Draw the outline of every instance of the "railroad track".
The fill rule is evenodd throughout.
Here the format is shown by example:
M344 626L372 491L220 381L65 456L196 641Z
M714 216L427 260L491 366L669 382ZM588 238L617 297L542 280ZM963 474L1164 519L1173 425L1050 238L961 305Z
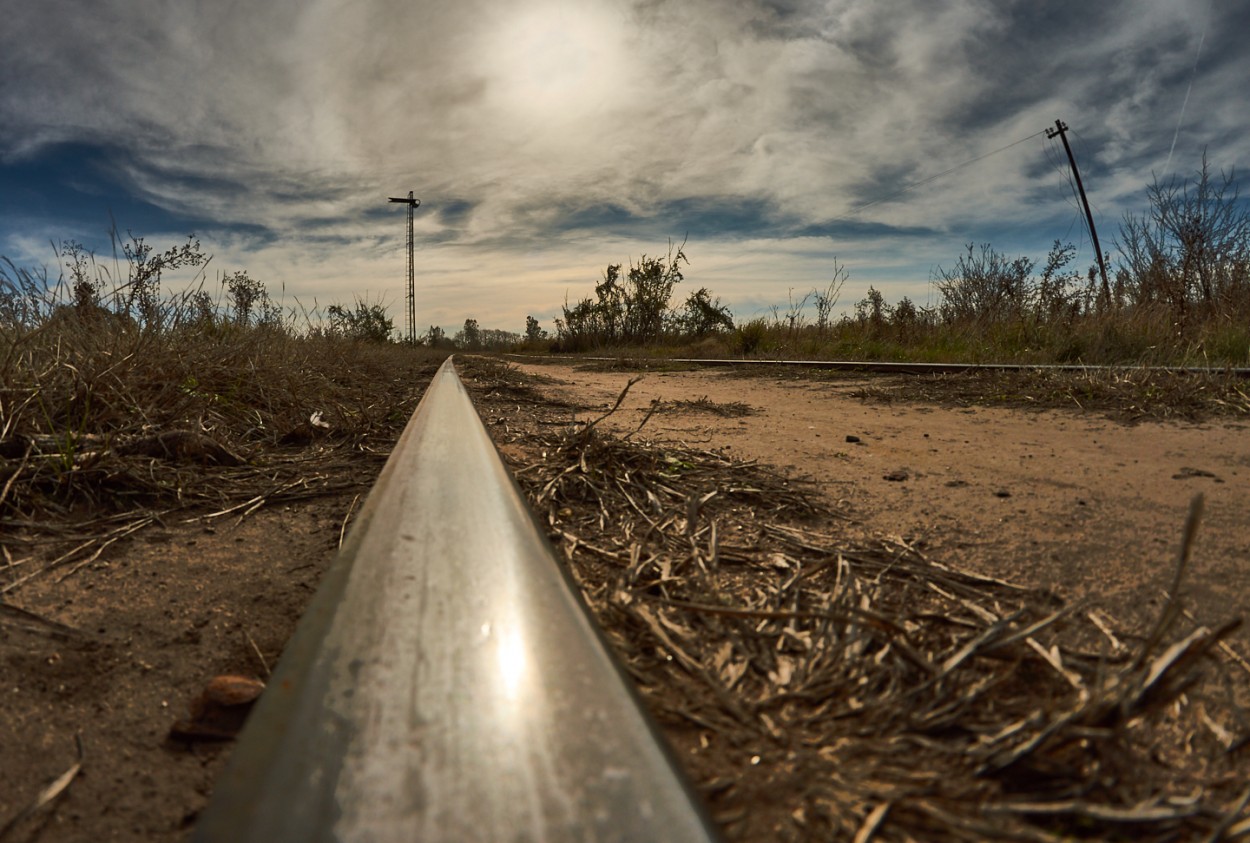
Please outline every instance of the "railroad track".
M569 363L590 362L617 362L654 364L671 363L712 367L767 368L788 367L902 374L949 374L971 372L1011 372L1032 371L1077 373L1145 371L1178 374L1211 375L1228 375L1240 378L1250 378L1250 368L1240 367L1126 366L1065 364L938 363L828 360L794 360L667 358L593 357L574 355L527 355L507 354L508 358L523 361L557 361Z
M500 460L449 359L439 370L394 450L251 716L193 837L198 841L426 841L713 841L718 836L689 784L680 773Z

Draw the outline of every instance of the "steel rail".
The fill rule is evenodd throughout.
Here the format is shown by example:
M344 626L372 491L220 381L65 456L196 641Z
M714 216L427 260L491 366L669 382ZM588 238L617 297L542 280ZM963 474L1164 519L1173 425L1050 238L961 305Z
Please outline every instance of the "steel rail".
M1063 364L946 363L827 360L775 360L753 359L677 358L593 357L570 355L530 355L510 354L504 356L519 360L575 362L615 362L674 363L715 367L737 367L750 368L789 367L903 374L951 374L982 371L989 372L1013 372L1030 371L1080 373L1101 372L1129 372L1144 371L1185 374L1227 375L1240 378L1250 378L1250 368L1233 367L1134 366Z
M681 775L508 474L449 360L439 370L398 442L249 720L192 838L213 843L316 841L714 841L718 836L688 782Z

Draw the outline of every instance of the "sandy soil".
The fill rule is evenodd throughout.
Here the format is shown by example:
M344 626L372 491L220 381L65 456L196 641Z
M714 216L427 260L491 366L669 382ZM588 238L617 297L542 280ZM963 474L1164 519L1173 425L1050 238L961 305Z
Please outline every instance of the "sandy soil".
M699 411L689 404L652 415L638 435L728 449L733 455L786 468L813 481L852 515L866 535L902 537L945 563L1053 590L1066 597L1095 599L1125 622L1141 621L1157 606L1161 589L1170 583L1188 507L1194 494L1203 493L1206 507L1184 588L1204 617L1216 620L1245 613L1250 595L1250 431L1240 424L1122 423L1075 410L1019 411L1010 409L867 402L854 396L864 380L817 381L793 377L742 377L720 369L647 373L631 388L620 410L602 424L619 431L635 430L654 401L749 405L751 414L737 418ZM594 370L585 366L522 364L521 370L557 379L544 390L607 410L636 373Z
M60 581L73 566L61 568L24 586L7 602L72 629L67 633L6 612L0 618L0 826L17 816L46 785L71 768L76 759L75 735L83 741L82 769L52 810L43 810L0 835L4 841L169 841L185 839L229 753L228 740L181 741L169 737L175 722L189 719L189 708L217 675L239 675L263 680L281 652L338 545L340 529L354 497L348 493L261 511L242 519L233 516L153 527L117 544L95 562Z
M1078 413L865 403L852 395L858 382L734 377L722 371L648 373L604 426L635 430L654 400L749 404L750 415L728 418L691 405L653 414L639 435L717 448L789 469L812 480L854 520L850 530L903 537L944 562L1099 600L1124 621L1152 608L1169 579L1188 503L1197 491L1206 494L1206 513L1186 587L1192 607L1213 621L1244 612L1250 589L1250 524L1243 513L1250 498L1250 436L1244 428L1225 424L1122 424ZM233 673L262 678L277 658L335 548L354 495L337 494L249 515L160 525L115 544L95 562L59 581L69 569L32 581L0 602L0 826L19 813L45 785L76 763L75 736L82 736L83 768L54 806L0 834L10 841L184 840L228 754L229 743L171 741L170 730L214 676ZM522 368L556 379L539 387L554 398L607 409L633 374L525 364ZM7 583L36 563L15 558L0 562ZM6 604L72 629L34 622ZM362 489L378 467L360 466ZM1246 653L1250 640L1243 631L1234 643Z

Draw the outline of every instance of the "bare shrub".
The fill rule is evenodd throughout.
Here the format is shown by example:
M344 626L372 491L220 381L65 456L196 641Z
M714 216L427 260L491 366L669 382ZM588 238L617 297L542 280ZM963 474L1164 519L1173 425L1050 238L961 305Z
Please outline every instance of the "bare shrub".
M1250 312L1250 210L1240 199L1234 170L1215 177L1204 153L1200 169L1189 179L1174 177L1162 183L1156 178L1147 191L1150 209L1145 215L1125 214L1116 244L1122 258L1118 286L1135 305L1165 304L1178 320L1185 321L1194 307L1239 312Z
M200 267L210 259L202 250L200 242L191 234L183 245L172 247L161 253L154 253L153 247L142 238L128 232L129 241L121 243L121 250L127 260L129 272L128 282L116 292L125 313L137 319L146 327L160 327L162 297L161 282L164 271L187 267ZM116 243L119 236L115 230L113 236Z
M531 315L527 315L526 319L525 342L535 347L548 340L548 332L542 328L538 320Z
M1023 256L1012 260L993 249L990 244L981 244L979 252L974 244L968 243L966 254L960 257L954 270L937 269L935 284L942 296L939 311L943 320L949 323L995 323L1020 318L1026 311L1030 293L1029 279L1035 265L1034 260Z
M744 355L750 355L762 350L769 333L769 326L767 320L763 318L756 318L738 326L733 337L732 347L735 352Z
M270 324L280 319L264 285L260 280L251 278L246 271L238 271L225 277L223 281L236 323L241 325L260 324Z
M608 265L602 280L595 288L595 298L584 297L570 308L567 297L562 309L563 317L555 319L558 347L564 351L575 351L621 343L644 345L659 341L671 322L670 307L673 287L684 279L680 264L689 262L685 254L683 244L675 249L671 242L666 257L641 256L637 264L630 262L628 270L623 276L621 264Z
M883 294L870 285L864 299L856 304L856 318L860 325L878 331L885 327L892 315L892 308L885 302Z
M330 321L332 331L338 335L349 339L381 343L389 342L394 332L393 320L388 316L385 305L378 303L371 304L357 297L353 307L335 303L327 307L327 315Z
M83 245L73 240L63 241L57 253L70 275L69 282L74 304L81 309L96 307L100 306L100 296L104 282L99 271L91 272L95 267L94 254Z
M794 294L794 288L789 288L788 293L788 306L783 315L778 306L772 306L771 310L774 324L786 334L786 343L794 347L806 323L805 310L815 290L811 290L796 300Z
M816 325L818 333L821 337L826 336L831 326L831 314L836 305L845 282L849 279L849 270L835 258L833 275L829 285L822 291L814 291L814 299L817 310L817 320Z
M712 333L725 330L732 331L734 327L732 315L727 306L721 305L719 297L714 299L707 287L701 287L690 295L684 304L683 311L674 318L680 332L688 337L702 338Z
M636 266L631 263L624 295L625 310L623 332L623 339L628 342L642 344L653 342L662 336L673 287L684 278L680 266L683 261L687 263L683 244L674 251L671 243L666 258L650 258L643 254Z

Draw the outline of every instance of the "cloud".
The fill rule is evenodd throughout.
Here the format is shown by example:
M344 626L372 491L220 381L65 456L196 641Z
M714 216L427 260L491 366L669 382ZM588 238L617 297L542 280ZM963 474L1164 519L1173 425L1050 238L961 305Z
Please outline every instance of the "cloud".
M412 189L421 200L416 228L431 307L455 325L471 312L521 324L526 310L556 309L565 289L593 283L602 267L690 234L694 277L731 303L784 299L793 284L815 282L835 255L886 292L916 289L933 265L976 239L1046 246L1073 222L1066 175L1043 131L1058 117L1069 124L1090 192L1108 226L1141 198L1143 187L1167 158L1187 88L1193 83L1172 167L1192 171L1205 147L1218 167L1242 163L1250 149L1241 93L1250 64L1239 38L1250 23L1250 7L1197 0L1020 3L914 0L467 0L455 4L393 0L281 0L253 5L147 0L46 0L10 10L0 37L0 249L83 228L109 209L127 226L180 235L191 224L224 258L319 298L371 290L402 301L402 214L385 201Z

